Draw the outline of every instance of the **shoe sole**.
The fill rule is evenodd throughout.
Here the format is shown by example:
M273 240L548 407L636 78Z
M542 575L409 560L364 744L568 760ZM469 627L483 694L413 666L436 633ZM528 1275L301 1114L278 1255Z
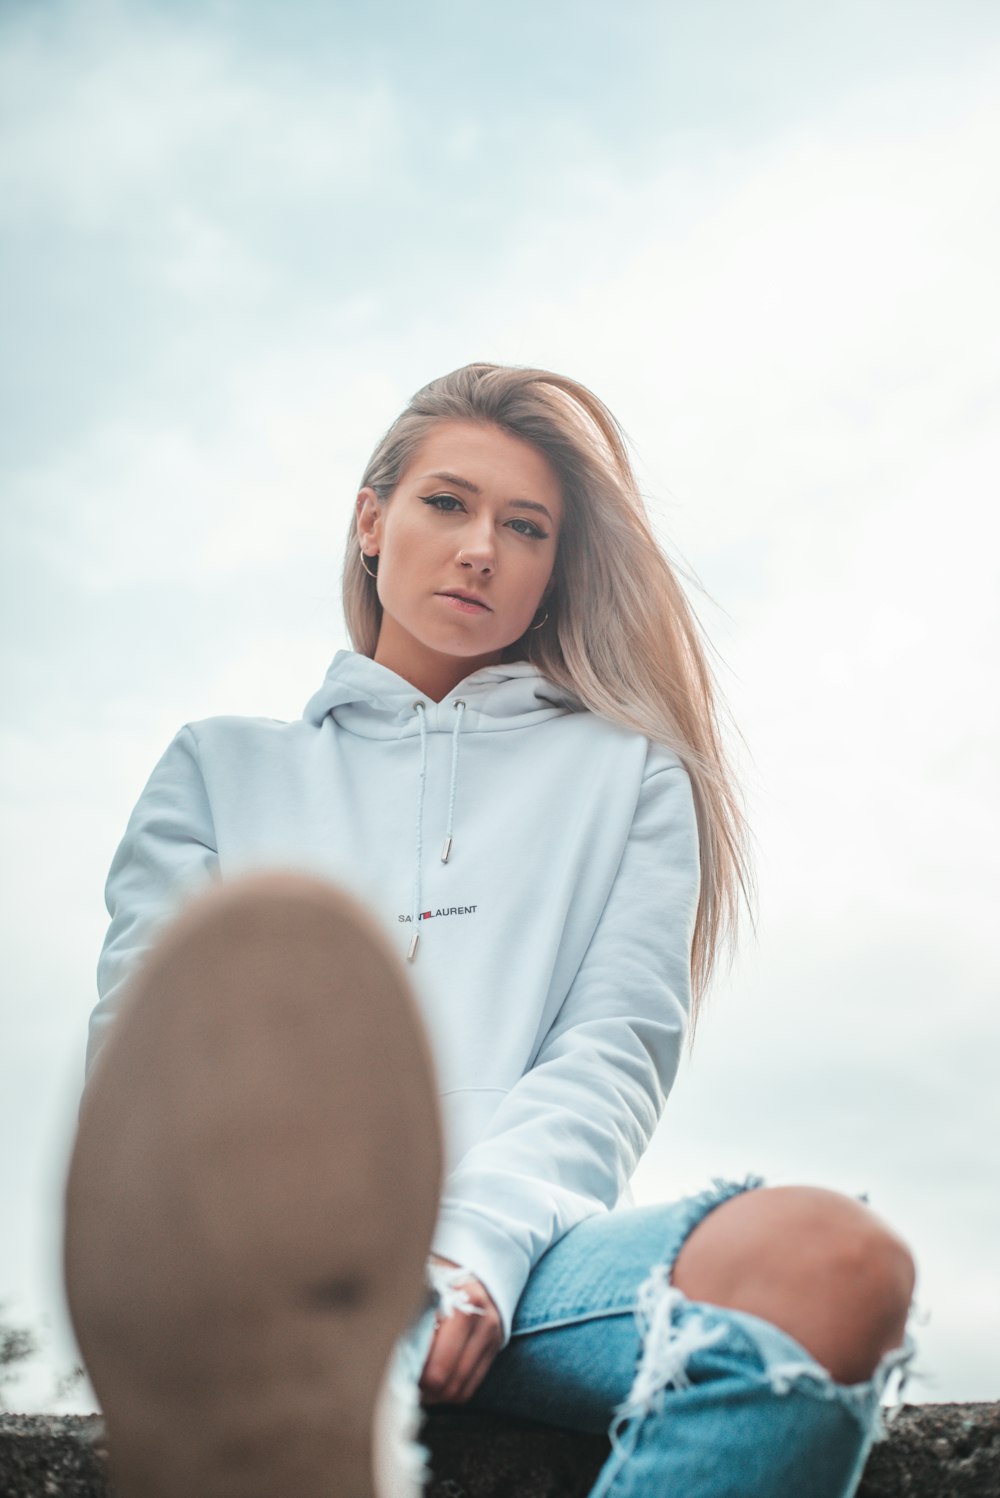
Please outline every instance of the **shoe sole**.
M166 931L139 971L87 1084L66 1186L64 1262L69 1314L105 1419L112 1479L121 1498L372 1498L372 1412L394 1343L426 1302L425 1266L437 1215L443 1171L442 1127L430 1046L402 962L366 912L340 889L310 877L282 874L239 878L195 899Z

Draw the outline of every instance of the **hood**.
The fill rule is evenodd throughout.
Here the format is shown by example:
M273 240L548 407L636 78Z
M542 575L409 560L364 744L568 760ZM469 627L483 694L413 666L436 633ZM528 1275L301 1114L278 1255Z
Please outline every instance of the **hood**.
M448 732L451 736L451 768L446 825L439 859L447 864L456 839L455 816L462 735L526 727L581 708L582 704L550 683L537 668L524 661L481 668L467 677L438 703L419 692L413 685L368 657L348 650L335 655L320 689L308 702L303 715L305 720L319 727L328 715L346 732L369 738L415 739L412 931L407 960L415 960L420 937L422 874L424 859L424 814L429 732Z
M366 738L396 738L419 734L421 720L428 731L454 731L457 702L463 702L462 731L493 731L524 727L583 707L572 695L556 687L531 663L520 661L481 668L464 679L439 703L419 692L410 682L366 656L347 650L337 652L318 691L309 699L302 716L317 727L329 713L341 728Z

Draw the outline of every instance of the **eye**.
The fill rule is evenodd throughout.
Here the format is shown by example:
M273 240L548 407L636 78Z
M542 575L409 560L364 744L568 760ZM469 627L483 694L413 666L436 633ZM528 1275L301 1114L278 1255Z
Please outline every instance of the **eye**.
M518 530L518 534L527 536L538 539L543 539L547 537L548 533L533 523L519 517L508 523L513 528L523 526L527 528L523 530Z
M461 502L456 496L445 493L429 496L419 496L424 503L435 508L444 513L453 513L456 506L461 509Z

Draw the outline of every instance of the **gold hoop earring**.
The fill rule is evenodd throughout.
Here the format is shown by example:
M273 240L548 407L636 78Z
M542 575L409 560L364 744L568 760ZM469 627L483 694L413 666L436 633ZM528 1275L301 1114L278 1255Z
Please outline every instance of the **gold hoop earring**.
M375 554L376 570L372 572L365 563L365 554L363 550L360 552L361 564L367 575L373 579L377 580L377 565L378 553Z
M542 619L536 624L530 626L529 632L539 629L546 623L549 617L548 611L546 612Z

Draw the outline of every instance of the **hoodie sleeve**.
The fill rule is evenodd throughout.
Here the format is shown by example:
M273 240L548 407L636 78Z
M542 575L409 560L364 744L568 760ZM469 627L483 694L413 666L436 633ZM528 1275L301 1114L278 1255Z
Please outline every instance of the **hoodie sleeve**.
M128 980L163 925L190 892L207 884L217 874L218 862L212 818L200 766L196 740L189 725L179 731L155 767L133 811L111 865L105 889L105 901L111 921L99 959L97 973L99 1001L91 1015L86 1063L88 1076L117 1011Z
M698 836L693 794L686 770L672 755L670 764L645 776L617 875L578 972L531 1068L522 1076L493 1115L486 1135L470 1148L447 1178L432 1251L465 1267L485 1284L500 1313L507 1345L515 1309L530 1272L543 1253L577 1223L615 1205L651 1139L677 1070L690 1002L690 955L700 884Z

